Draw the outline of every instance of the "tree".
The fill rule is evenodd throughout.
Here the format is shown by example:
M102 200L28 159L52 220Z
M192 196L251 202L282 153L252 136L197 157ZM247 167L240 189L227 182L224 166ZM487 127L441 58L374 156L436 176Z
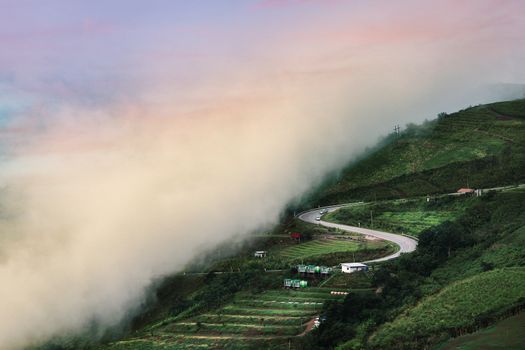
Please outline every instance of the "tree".
M441 120L447 117L449 115L445 112L441 112L437 114L438 119Z

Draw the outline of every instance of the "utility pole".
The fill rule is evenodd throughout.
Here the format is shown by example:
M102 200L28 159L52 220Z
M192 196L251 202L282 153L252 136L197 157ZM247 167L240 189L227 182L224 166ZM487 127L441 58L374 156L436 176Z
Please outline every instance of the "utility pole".
M396 136L399 136L400 132L400 127L399 125L395 125L394 130L394 134L395 132Z
M371 229L372 227L373 229L373 212L371 209L370 214Z

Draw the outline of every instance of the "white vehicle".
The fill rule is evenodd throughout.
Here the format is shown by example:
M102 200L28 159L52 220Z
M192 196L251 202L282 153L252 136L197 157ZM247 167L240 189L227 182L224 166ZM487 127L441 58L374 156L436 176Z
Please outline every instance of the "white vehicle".
M327 209L322 209L321 211L320 209L320 214L324 214L327 213Z
M316 217L315 219L316 221L320 221L321 219L321 217Z

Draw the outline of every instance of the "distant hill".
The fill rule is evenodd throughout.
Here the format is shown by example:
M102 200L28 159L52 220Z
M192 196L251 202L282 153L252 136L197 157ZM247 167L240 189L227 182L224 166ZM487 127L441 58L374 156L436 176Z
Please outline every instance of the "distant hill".
M408 197L438 193L452 192L462 187L482 188L517 183L525 180L525 99L515 100L471 107L451 114L441 113L437 119L418 126L410 125L398 135L389 135L384 145L359 161L346 167L338 177L329 181L309 197L305 206L334 204L357 200L367 200Z
M370 225L372 212L375 226L392 231L408 232L419 236L418 250L381 266L372 274L377 293L364 298L348 298L343 305L326 308L327 320L324 326L310 335L310 348L363 349L430 349L453 344L452 338L480 330L478 337L488 337L486 327L525 310L525 185L525 98L471 107L451 114L440 114L438 118L419 126L411 125L399 135L392 135L372 152L344 169L337 178L327 182L313 194L305 205L342 203L359 200L371 201L362 205L348 207L323 218L341 223ZM425 195L455 192L459 187L486 188L519 184L487 193L480 197L434 196L428 202ZM525 340L513 337L500 337L488 349L525 348ZM521 329L516 323L524 317L515 317L497 325L506 329ZM473 341L466 337L462 342Z

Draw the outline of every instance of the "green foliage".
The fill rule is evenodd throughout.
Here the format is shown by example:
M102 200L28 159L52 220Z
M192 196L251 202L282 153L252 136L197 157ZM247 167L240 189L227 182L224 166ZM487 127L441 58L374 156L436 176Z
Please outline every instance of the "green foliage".
M336 239L320 239L318 240L314 240L304 243L291 246L281 250L277 254L291 260L295 261L302 258L305 259L313 258L318 256L332 253L345 252L355 252L361 248L361 243L352 240ZM373 247L381 247L385 244L378 244Z
M424 230L438 225L448 220L454 220L460 216L465 210L469 206L476 202L477 198L462 196L440 196L438 197L432 197L428 203L426 198L421 198L405 200L397 200L383 201L347 206L324 216L323 220L355 226L362 226L397 233L417 236Z
M360 323L367 320L375 320L372 322L378 322L384 318L381 311L382 299L372 292L365 292L363 293L352 293L347 296L343 304L330 303L326 303L323 311L323 315L326 319L317 330L313 331L310 340L310 345L322 349L331 348L342 340L350 339L355 336L358 332L357 328Z
M426 298L407 313L384 325L370 338L369 344L372 348L385 349L420 349L430 340L441 334L475 325L477 321L491 313L497 312L512 305L525 302L525 268L509 268L485 272L470 278L455 283L443 289L440 293Z
M465 335L448 341L437 348L436 350L452 350L456 349L467 350L475 350L479 349L496 350L500 349L513 350L519 350L525 348L525 319L525 311L521 313L498 322L493 326L480 330L472 334Z
M203 313L187 314L185 318L169 318L158 324L145 330L131 339L123 341L111 343L100 349L132 349L135 345L139 350L142 346L146 349L161 349L169 345L178 349L184 349L196 347L205 347L211 349L220 349L227 348L238 349L277 348L288 345L287 340L304 331L306 322L310 321L314 315L319 313L324 302L328 300L333 302L342 301L344 296L330 295L331 288L313 287L299 290L273 289L258 293L255 289L237 292L229 298L227 304L214 309L209 309ZM215 287L220 275L210 275L206 282ZM195 296L203 303L204 297ZM229 277L228 282L234 282L237 278L233 280Z
M519 118L525 118L525 105L522 100L514 100L516 101L501 102L495 103L490 105L490 108L501 116L507 116Z
M469 206L464 206L463 214L453 222L448 221L421 232L417 251L385 264L374 271L372 283L382 292L378 295L381 300L374 307L378 312L352 326L348 334L354 334L353 338L340 347L360 349L366 346L368 337L378 325L388 319L398 317L403 310L410 310L422 298L430 298L451 284L458 283L481 275L485 269L488 274L511 266L525 266L525 197L525 192L504 192L485 197L468 199ZM494 316L501 309L511 307L514 302L494 294L502 304L489 310L485 310L479 315L461 311L470 322L465 324L475 325ZM428 328L419 337L417 341L431 344L439 340L445 333ZM399 348L408 348L420 346L412 344L413 338L407 339L400 336L404 331L391 334L391 342L396 343ZM342 327L338 323L348 324L352 322L339 315L344 315L341 305L339 311L333 313L331 324L335 327ZM459 307L457 299L451 299L447 306L450 311ZM337 333L331 333L332 340L334 345L350 337L334 338ZM377 348L389 348L384 343ZM520 272L515 278L523 278ZM484 300L480 299L479 303L484 304ZM311 344L317 344L314 339Z
M525 99L470 108L418 127L411 127L398 138L393 138L381 147L344 169L337 178L329 181L303 203L305 207L328 204L344 203L354 200L367 200L411 197L437 193L453 192L469 183L470 187L488 187L516 183L525 179L525 121L522 117L509 120L501 120L502 113L516 117L522 116L525 108Z

